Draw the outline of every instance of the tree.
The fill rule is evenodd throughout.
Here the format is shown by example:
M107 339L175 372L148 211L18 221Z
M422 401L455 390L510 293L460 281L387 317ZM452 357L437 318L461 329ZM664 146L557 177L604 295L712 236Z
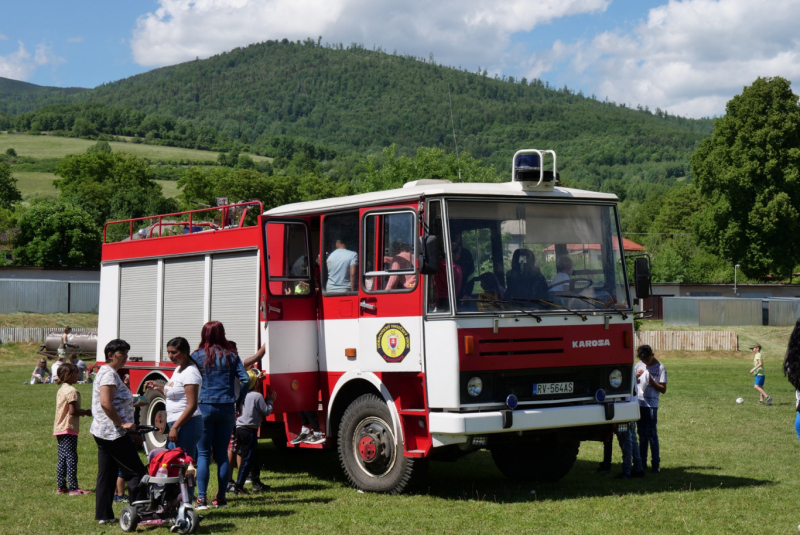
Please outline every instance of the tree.
M23 199L20 192L16 186L17 180L12 175L10 165L6 162L0 160L0 208L9 209L15 203Z
M800 107L787 79L777 77L758 79L727 103L726 115L716 120L713 135L703 141L690 159L697 186L709 204L697 220L697 236L709 249L732 263L739 263L747 277L757 277L772 273L788 276L800 261L800 240L793 239L800 231L800 213L796 207L800 201Z
M60 202L53 203L49 200L42 200L24 211L18 220L19 230L13 239L15 264L22 265L52 267L93 267L98 265L100 261L102 234L100 229L91 216L79 207Z
M53 183L61 192L61 201L82 209L92 216L99 227L109 220L133 218L156 214L173 212L178 208L174 200L164 198L161 186L152 180L152 173L147 162L135 156L116 153L93 152L84 154L67 156L56 166L56 174L64 178Z

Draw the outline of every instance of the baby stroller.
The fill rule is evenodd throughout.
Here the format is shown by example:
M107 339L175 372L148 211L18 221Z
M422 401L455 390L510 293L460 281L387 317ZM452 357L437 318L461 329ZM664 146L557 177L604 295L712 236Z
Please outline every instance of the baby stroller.
M148 499L134 502L122 509L119 518L119 525L124 532L134 532L139 525L146 526L172 524L170 531L174 533L191 534L197 530L201 518L194 509L189 491L190 486L194 485L193 472L187 476L187 471L193 460L181 449L167 450L158 448L148 453L149 465L148 474L143 477L140 484L148 486ZM155 426L138 426L137 432L141 434L158 430ZM158 470L163 464L167 465L168 477L155 477Z

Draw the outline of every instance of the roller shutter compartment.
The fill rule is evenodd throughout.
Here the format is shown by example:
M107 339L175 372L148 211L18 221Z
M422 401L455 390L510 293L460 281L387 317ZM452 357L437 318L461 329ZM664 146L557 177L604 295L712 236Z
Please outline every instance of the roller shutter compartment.
M213 255L212 260L210 319L222 322L228 339L236 342L240 355L246 358L256 352L258 321L258 295L259 297L257 251L250 251L242 253Z
M204 322L204 297L205 257L199 257L169 259L164 262L163 319L161 357L161 361L169 361L166 349L167 344L172 338L180 336L187 340L192 351L199 346L201 332Z
M131 346L128 357L140 357L145 361L155 361L155 355L157 316L157 262L151 261L122 264L120 274L119 336Z

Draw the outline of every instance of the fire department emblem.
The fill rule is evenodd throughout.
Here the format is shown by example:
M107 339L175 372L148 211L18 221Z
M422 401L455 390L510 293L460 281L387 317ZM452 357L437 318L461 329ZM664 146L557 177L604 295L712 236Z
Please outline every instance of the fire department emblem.
M384 325L377 335L377 351L386 362L391 363L399 363L406 357L410 350L410 336L400 323L390 323Z

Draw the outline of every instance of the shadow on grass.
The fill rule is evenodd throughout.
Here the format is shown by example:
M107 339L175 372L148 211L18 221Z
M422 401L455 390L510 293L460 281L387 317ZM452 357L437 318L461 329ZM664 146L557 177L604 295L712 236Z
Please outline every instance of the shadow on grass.
M556 483L517 482L505 478L495 466L488 451L479 451L453 463L430 462L428 476L410 494L423 495L449 500L482 500L502 502L524 502L534 498L530 491L535 490L535 498L539 500L565 500L616 495L695 491L774 485L774 481L723 473L719 466L663 466L660 474L647 473L644 479L618 480L613 477L622 472L619 463L613 464L611 474L601 475L592 473L598 463L591 461L579 460L565 478ZM316 479L319 483L274 486L273 492L282 492L325 489L324 481L332 484L327 488L339 487L348 488L336 453L313 451L284 455L280 452L271 451L262 457L264 469L280 478L305 477Z
M456 464L444 467L433 465L423 494L444 499L473 500L505 502L522 502L535 500L569 500L585 498L640 494L697 491L775 485L774 481L717 473L722 469L716 466L663 466L659 474L647 473L644 479L619 480L614 477L621 472L619 464L614 465L610 474L601 475L593 473L598 463L587 461L578 461L568 475L558 483L515 482L504 478L497 472L495 476L486 464L491 458L474 461L482 469L480 474L470 478L467 471L461 471Z

